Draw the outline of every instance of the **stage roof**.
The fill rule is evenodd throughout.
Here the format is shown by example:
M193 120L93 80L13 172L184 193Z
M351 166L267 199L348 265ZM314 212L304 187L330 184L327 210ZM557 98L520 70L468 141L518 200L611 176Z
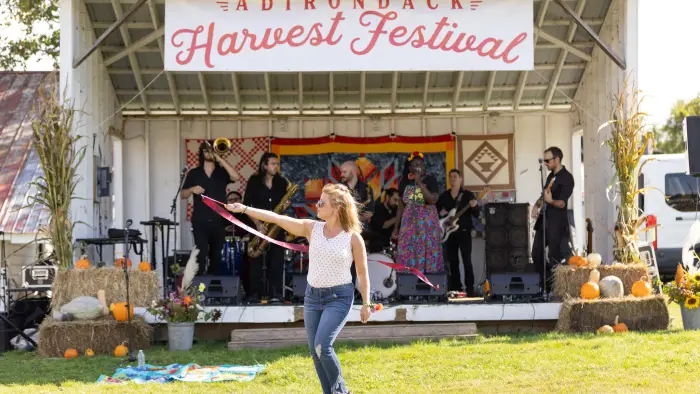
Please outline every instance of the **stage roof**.
M163 68L163 42L164 0L149 0L103 42L100 48L114 88L120 102L126 115L151 114L229 114L233 115L356 114L413 113L514 110L519 111L561 108L568 108L580 85L595 44L594 40L553 0L534 0L535 69L531 71L368 72L260 73L186 72L161 72ZM84 0L97 38L134 5L138 0ZM611 0L564 0L565 4L575 11L597 35L610 8ZM145 87L145 94L133 99Z

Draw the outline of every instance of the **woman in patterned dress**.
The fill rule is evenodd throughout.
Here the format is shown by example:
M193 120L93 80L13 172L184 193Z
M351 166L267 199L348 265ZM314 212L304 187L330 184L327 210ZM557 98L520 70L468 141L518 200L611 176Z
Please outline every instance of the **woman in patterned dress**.
M413 152L408 158L404 166L403 174L399 186L399 191L401 198L399 205L396 224L394 230L394 237L398 237L397 255L397 263L416 268L425 273L443 272L443 250L440 238L440 229L438 212L435 205L439 195L437 180L432 175L426 174L424 156L421 152Z

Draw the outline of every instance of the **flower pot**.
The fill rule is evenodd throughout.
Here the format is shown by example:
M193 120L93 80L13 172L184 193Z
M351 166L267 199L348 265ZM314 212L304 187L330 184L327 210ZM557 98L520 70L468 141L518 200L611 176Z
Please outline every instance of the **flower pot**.
M193 342L195 323L191 322L185 323L168 323L168 332L169 350L174 351L186 351L191 349Z
M696 330L700 329L700 308L690 309L686 308L685 305L681 305L681 310L683 325L685 330Z

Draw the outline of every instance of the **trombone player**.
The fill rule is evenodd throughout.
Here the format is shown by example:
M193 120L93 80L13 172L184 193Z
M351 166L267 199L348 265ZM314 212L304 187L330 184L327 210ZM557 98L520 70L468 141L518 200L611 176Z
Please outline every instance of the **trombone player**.
M181 194L181 199L187 199L193 195L193 204L192 227L195 245L199 249L198 262L198 275L219 275L223 247L226 235L226 222L221 216L205 205L201 198L202 194L218 201L226 201L227 195L226 188L228 184L239 181L240 176L232 166L219 155L227 151L231 145L229 140L224 138L218 138L214 144L215 148L207 141L201 143L199 149L199 165L188 172Z

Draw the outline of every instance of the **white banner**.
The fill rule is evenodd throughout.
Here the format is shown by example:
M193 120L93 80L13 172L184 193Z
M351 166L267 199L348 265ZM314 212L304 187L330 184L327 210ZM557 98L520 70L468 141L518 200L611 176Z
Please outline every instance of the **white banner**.
M532 70L534 65L533 20L533 0L244 0L228 1L206 0L165 0L165 69L173 71L290 71L294 72L311 71L500 70Z

